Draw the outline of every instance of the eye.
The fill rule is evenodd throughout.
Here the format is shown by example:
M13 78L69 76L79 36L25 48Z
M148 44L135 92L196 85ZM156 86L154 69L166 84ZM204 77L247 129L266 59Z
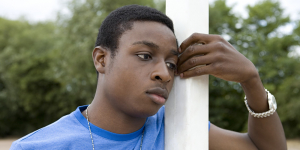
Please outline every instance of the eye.
M152 59L151 55L147 54L138 54L137 56L141 58L142 59L147 60Z
M167 62L166 65L172 70L176 70L177 68L177 66L175 64Z

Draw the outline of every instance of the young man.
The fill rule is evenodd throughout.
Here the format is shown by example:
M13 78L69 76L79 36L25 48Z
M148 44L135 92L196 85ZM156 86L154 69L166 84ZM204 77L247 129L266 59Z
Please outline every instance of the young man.
M176 73L182 78L186 78L205 74L209 74L225 80L239 82L242 86L247 97L247 107L256 113L261 113L269 110L268 100L272 95L268 96L261 82L255 66L220 36L195 33L183 42L178 49L172 22L168 17L154 9L136 5L130 5L115 10L104 20L100 28L95 47L92 54L95 67L98 73L98 83L94 99L89 106L80 106L73 112L50 125L34 132L14 142L11 149L114 149L164 149L164 106L172 87ZM211 124L209 135L209 143L210 149L241 149L246 150L259 149L282 150L287 148L283 129L278 116L274 109L270 106L269 116L259 118L249 115L249 132L245 134L224 130ZM191 70L189 69L199 65L207 65L203 67ZM198 57L193 57L201 54L205 55ZM204 43L200 45L195 43Z

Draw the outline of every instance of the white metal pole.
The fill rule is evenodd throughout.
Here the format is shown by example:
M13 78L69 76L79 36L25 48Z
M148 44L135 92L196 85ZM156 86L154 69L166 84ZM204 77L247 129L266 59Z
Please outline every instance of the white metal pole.
M198 77L194 77L189 79L181 79L177 76L175 79L174 85L165 107L165 150L204 150L208 149L208 75ZM166 14L172 19L174 24L175 34L178 40L179 44L185 39L195 32L208 34L208 29L209 5L208 0L166 0Z

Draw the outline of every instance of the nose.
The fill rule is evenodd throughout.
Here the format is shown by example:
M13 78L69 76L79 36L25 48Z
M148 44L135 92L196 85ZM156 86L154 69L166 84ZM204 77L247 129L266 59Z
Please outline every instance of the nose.
M171 76L168 68L165 62L166 61L162 61L162 62L157 63L152 73L151 74L151 79L154 80L159 80L161 82L165 82L163 83L171 81L172 77Z

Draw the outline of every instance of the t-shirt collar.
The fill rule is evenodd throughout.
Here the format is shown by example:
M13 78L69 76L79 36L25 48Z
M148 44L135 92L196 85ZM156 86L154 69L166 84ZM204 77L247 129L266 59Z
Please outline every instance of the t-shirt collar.
M127 134L119 134L108 131L98 127L94 125L90 122L90 125L92 133L107 139L118 141L125 141L133 139L139 136L142 132L145 127L146 122L143 127L142 127L138 130L134 132ZM77 119L87 130L87 132L89 132L87 120L82 114L81 112L85 110L86 109L88 105L83 105L85 106L79 106L73 113Z

